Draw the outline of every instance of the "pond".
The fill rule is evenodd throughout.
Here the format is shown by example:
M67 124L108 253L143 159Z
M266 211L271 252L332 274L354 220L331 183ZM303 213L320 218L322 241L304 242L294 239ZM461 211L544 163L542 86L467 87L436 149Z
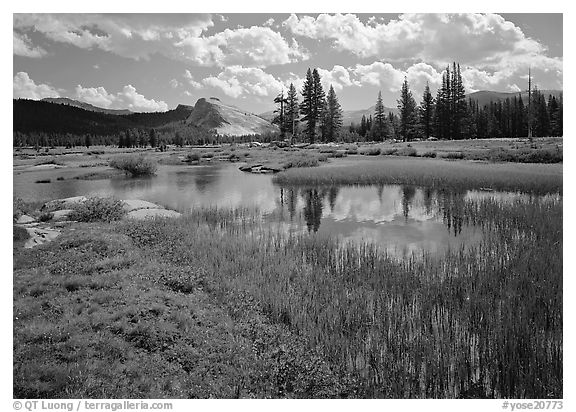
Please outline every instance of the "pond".
M123 199L143 199L183 212L196 207L257 207L271 225L293 233L324 233L336 236L348 241L367 241L376 243L393 254L404 255L425 251L436 254L478 243L482 237L481 229L463 223L457 216L450 216L447 205L467 199L479 199L489 196L504 201L521 196L516 194L467 191L459 193L435 191L412 186L390 185L351 187L283 187L273 184L271 175L252 174L239 171L238 164L217 163L203 166L160 166L156 176L145 178L116 177L98 180L80 180L73 177L86 173L86 168L66 168L50 170L15 170L13 179L15 196L28 200L47 200L82 195L112 196ZM49 178L51 183L34 183ZM90 172L101 171L102 168L90 168Z

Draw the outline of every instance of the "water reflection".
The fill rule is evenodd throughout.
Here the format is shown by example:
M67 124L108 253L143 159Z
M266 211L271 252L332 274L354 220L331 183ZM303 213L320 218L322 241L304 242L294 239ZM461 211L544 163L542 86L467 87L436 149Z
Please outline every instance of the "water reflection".
M406 185L378 185L359 187L294 187L273 185L270 175L258 175L240 172L237 164L212 164L204 166L160 166L155 177L133 179L125 177L99 180L75 180L74 176L88 172L84 169L67 168L55 171L19 171L13 175L14 195L27 200L44 200L81 195L115 196L123 199L136 198L150 201L184 212L196 207L255 207L264 214L268 223L278 225L291 232L302 233L324 233L340 237L347 240L375 242L388 250L400 250L404 253L424 250L439 253L449 248L457 248L481 241L481 230L466 223L464 216L464 203L469 200L478 201L489 197L498 201L522 201L530 196L495 192L451 191L440 191ZM51 184L34 184L35 180L52 178ZM65 177L65 181L56 181L59 176Z

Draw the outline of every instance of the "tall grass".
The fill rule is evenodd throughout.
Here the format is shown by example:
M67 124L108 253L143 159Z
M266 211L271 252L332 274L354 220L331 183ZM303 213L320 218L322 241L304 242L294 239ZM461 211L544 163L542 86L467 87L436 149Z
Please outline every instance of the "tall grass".
M504 204L491 199L461 202L448 207L463 220L483 226L485 240L476 247L450 251L440 259L426 255L421 259L395 260L368 243L355 247L323 236L292 236L248 225L228 224L218 230L192 230L189 225L198 225L198 216L179 221L147 222L125 226L126 233L134 239L149 228L160 231L163 236L148 236L149 242L140 245L170 263L190 267L202 267L207 271L206 288L221 301L234 307L250 296L271 320L285 325L307 340L309 347L319 349L341 374L357 383L357 395L365 397L448 397L488 397L537 398L562 397L562 201L543 202L534 198L526 202Z
M557 166L548 165L494 164L487 164L467 162L452 162L427 159L397 158L392 157L375 161L366 160L345 166L340 165L311 169L299 169L289 170L274 176L273 182L284 185L303 185L307 186L322 185L330 186L339 185L407 184L435 188L470 189L489 189L507 191L519 191L539 194L554 193L562 193L562 172Z
M129 174L133 176L144 176L156 174L155 173L157 169L157 164L152 159L147 158L143 155L131 155L127 156L124 156L113 159L109 163L111 167L124 171Z

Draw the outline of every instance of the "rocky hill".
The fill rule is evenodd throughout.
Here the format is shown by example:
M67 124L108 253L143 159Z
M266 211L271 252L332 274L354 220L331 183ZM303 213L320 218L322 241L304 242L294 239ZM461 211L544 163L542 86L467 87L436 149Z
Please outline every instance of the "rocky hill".
M185 122L188 124L214 130L221 135L235 136L244 135L254 135L277 131L277 127L265 119L257 115L243 110L235 106L225 104L217 98L211 97L207 99L203 97L197 101L192 112Z
M478 91L467 95L466 97L477 101L480 107L487 105L491 102L495 102L503 100L507 98L512 98L520 94L525 105L528 101L528 91L516 92L507 92L485 91ZM551 95L555 96L557 100L562 93L562 90L539 90L547 99Z
M52 103L65 105L79 108L90 111L101 113L116 115L127 115L133 113L129 110L125 109L116 110L112 109L107 109L99 107L83 102L78 101L73 99L58 97L60 98L45 98L41 100Z

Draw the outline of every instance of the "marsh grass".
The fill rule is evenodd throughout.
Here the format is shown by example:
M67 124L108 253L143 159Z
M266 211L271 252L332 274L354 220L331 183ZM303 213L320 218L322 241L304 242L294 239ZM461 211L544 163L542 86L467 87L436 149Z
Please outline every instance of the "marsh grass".
M113 168L121 170L135 177L151 175L155 174L157 167L157 163L143 155L129 155L112 159L109 164Z
M318 235L292 235L263 226L259 213L246 209L199 209L181 218L84 225L63 234L49 245L16 253L14 261L14 396L19 398L222 397L543 398L563 398L562 281L562 198L544 201L535 196L522 201L500 202L492 198L471 201L447 192L441 208L444 220L480 226L484 240L478 245L452 250L438 258L425 254L399 261L370 244L344 244L335 238Z
M363 161L353 165L339 166L327 165L321 168L310 168L289 170L274 176L273 181L278 184L289 185L317 186L391 184L406 184L439 189L448 188L461 190L468 189L489 189L503 191L518 191L537 194L562 193L562 177L561 170L543 165L524 165L507 163L497 164L488 164L469 162L452 162L418 158L412 159L391 157L374 161Z

